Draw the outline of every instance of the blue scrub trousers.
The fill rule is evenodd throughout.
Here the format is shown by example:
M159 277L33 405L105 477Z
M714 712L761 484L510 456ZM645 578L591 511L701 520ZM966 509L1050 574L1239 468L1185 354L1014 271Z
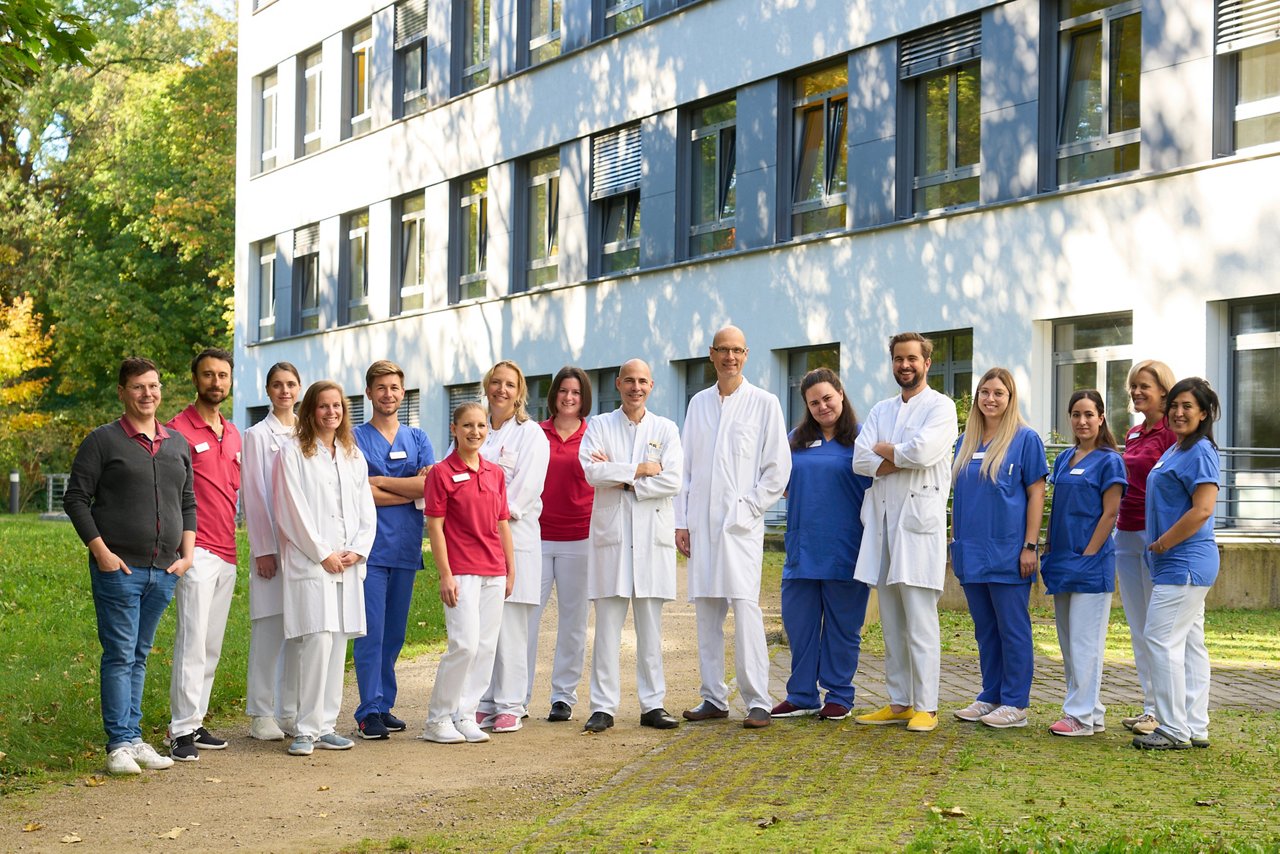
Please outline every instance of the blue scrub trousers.
M971 583L962 585L974 624L974 631L979 650L983 691L976 697L978 701L1024 709L1028 707L1034 667L1034 658L1029 609L1030 583Z
M397 685L394 668L405 640L408 616L417 569L380 566L369 564L364 582L366 621L366 635L353 641L353 658L361 701L353 714L357 723L372 713L390 713L397 699Z
M852 709L854 698L853 680L858 664L862 629L870 590L869 586L859 581L797 579L783 579L781 586L781 612L792 655L791 674L787 683L787 700L801 709L816 709L820 707L818 686L826 691L826 700Z

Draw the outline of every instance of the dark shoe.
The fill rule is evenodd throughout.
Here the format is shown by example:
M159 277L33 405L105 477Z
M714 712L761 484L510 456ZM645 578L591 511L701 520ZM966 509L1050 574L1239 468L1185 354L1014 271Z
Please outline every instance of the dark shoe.
M784 700L774 706L770 712L772 717L796 717L812 715L818 712L818 708L802 707L798 706L792 703L788 700Z
M564 722L572 720L572 707L568 704L562 701L557 701L552 703L550 712L548 716L547 720L553 722Z
M174 760L184 762L199 761L199 751L196 745L196 738L194 734L189 734L173 739L169 754Z
M194 735L194 743L198 749L207 750L218 750L227 748L227 741L215 736L202 726L197 729Z
M769 711L759 707L750 709L743 723L744 728L753 729L766 727L770 725L772 721Z
M384 724L380 713L371 713L358 722L358 733L362 739L373 740L388 739L390 732L389 728Z
M405 722L389 712L382 712L380 715L381 721L388 731L393 732L400 732L405 731L407 726Z
M1180 741L1171 733L1161 727L1157 727L1152 733L1136 735L1132 740L1132 746L1139 749L1158 750L1178 750L1187 749L1192 746L1191 741Z
M584 730L589 732L598 733L602 732L614 726L614 719L612 715L598 711L592 713L584 725Z
M819 718L823 720L842 720L848 717L852 711L849 708L833 701L827 701L819 712Z
M691 721L702 721L712 719L723 719L728 717L728 710L719 708L709 701L705 700L693 709L685 710L682 714L685 719Z
M672 729L678 727L679 723L678 719L671 715L663 708L657 708L643 713L640 718L640 724L644 727L649 727L657 729Z

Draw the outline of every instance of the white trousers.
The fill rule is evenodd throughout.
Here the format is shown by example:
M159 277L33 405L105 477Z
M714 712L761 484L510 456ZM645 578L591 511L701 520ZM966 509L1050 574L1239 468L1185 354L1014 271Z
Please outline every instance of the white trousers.
M1055 620L1066 680L1066 697L1062 710L1088 727L1104 723L1105 708L1100 699L1104 652L1112 597L1111 593L1064 592L1054 595Z
M1130 632L1135 665L1144 697L1143 714L1154 714L1148 647L1144 634L1147 621L1148 604L1151 598L1153 585L1150 572L1144 559L1148 543L1145 531L1117 531L1115 535L1117 584Z
M286 640L284 636L283 615L278 614L251 620L251 627L247 681L246 712L253 717L274 717L278 720L296 719L299 670L299 639Z
M444 607L444 613L448 642L447 650L440 660L429 703L428 723L474 718L480 692L492 671L504 606L505 576L457 575L458 601L454 607ZM469 685L480 685L471 696L466 693Z
M595 600L595 631L590 688L591 709L616 716L621 700L620 671L620 653L621 637L629 603L632 607L636 638L636 667L638 696L642 713L664 707L665 683L662 657L661 614L664 600L657 598L604 597Z
M174 594L176 622L170 690L171 720L168 733L174 738L193 733L201 726L209 704L214 677L220 657L224 634L236 579L236 565L223 560L205 548L195 548L191 567L177 582Z
M890 562L887 533L881 536L884 544L878 581L876 585L885 650L886 691L892 704L913 707L916 711L937 712L940 675L940 629L937 606L941 591L899 583L887 583Z
M1180 740L1208 736L1208 707L1210 680L1210 663L1204 639L1204 604L1209 588L1201 586L1156 584L1147 611L1145 633L1150 659L1152 695L1155 715L1161 726Z
M527 691L528 643L529 615L538 606L506 601L503 606L500 629L491 674L476 674L476 681L471 683L467 696L479 696L477 711L490 715L511 714L521 719L525 714L524 699Z
M757 601L739 598L699 597L694 599L697 625L701 682L700 693L702 698L721 709L727 709L729 691L725 679L724 623L731 605L734 613L736 677L740 694L748 710L755 708L770 710L773 705L768 686L769 660L761 609Z
M342 624L343 583L339 582L334 587L338 607L339 631L310 633L299 637L299 676L298 705L295 734L315 739L334 732L342 701L347 643L353 635L346 633Z
M587 594L587 568L589 540L563 542L543 540L542 545L542 573L540 605L531 611L528 632L528 686L525 697L525 707L530 705L535 677L540 624L554 584L557 600L557 630L550 688L550 703L563 702L571 706L577 704L577 690L584 667L589 610Z

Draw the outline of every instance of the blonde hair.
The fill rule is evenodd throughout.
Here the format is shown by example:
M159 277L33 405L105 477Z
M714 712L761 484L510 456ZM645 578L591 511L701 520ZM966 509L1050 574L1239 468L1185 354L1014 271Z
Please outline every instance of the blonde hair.
M1009 391L1009 402L994 436L985 453L980 470L980 476L994 482L1004 463L1007 452L1019 429L1025 424L1019 412L1016 386L1010 371L1001 367L990 368L977 383L978 390L991 379L999 381ZM981 443L985 418L975 404L968 418L960 447L953 464L953 484L968 466Z
M1161 411L1167 410L1168 404L1168 393L1178 380L1168 365L1161 361L1148 359L1135 363L1128 372L1126 383L1126 388L1134 383L1139 373L1144 371L1151 375L1164 392L1164 399ZM1130 409L1132 412L1132 401L1129 402Z
M488 386L495 372L501 368L506 368L514 372L517 378L517 391L514 417L517 424L521 424L529 420L530 416L527 411L528 395L528 388L526 380L520 368L513 362L509 360L501 360L495 364L487 371L482 380L482 387L487 401Z
M314 420L320 393L336 389L342 402L344 416L335 433L336 443L342 446L347 457L353 457L356 452L356 445L352 430L346 397L340 384L331 380L320 380L309 386L302 400L294 427L294 434L298 441L304 457L310 458L317 453L318 443Z

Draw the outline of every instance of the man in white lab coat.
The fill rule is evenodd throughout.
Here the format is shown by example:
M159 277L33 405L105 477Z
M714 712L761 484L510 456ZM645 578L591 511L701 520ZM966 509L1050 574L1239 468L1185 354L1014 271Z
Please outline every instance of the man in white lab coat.
M661 641L661 608L676 595L676 555L672 499L680 491L683 460L678 430L672 421L648 411L645 403L654 386L648 364L634 358L621 366L615 385L621 396L621 408L591 419L581 443L579 457L588 483L594 487L588 558L588 596L595 604L595 634L590 692L592 712L583 729L599 733L612 726L620 701L619 659L621 634L628 607L631 602L637 638L637 678L642 726L671 730L679 721L666 711Z
M777 397L749 383L741 374L749 353L743 332L730 325L716 332L709 352L718 383L691 398L683 430L684 467L682 488L675 505L676 546L688 559L688 592L696 607L703 703L682 713L690 721L728 717L728 689L724 679L724 621L731 606L734 612L738 688L749 711L743 725L749 729L769 726L772 703L768 688L768 653L759 601L765 513L782 495L790 477L791 459L783 413Z
M927 386L927 374L931 364L932 342L917 333L900 333L890 340L893 373L902 393L876 404L863 423L854 447L854 472L875 478L865 496L861 515L864 531L854 578L876 587L886 651L886 686L891 705L856 718L856 723L874 725L906 724L909 731L928 732L936 728L940 661L940 642L937 602L943 588L946 563L946 505L951 483L952 449L958 434L955 402Z

